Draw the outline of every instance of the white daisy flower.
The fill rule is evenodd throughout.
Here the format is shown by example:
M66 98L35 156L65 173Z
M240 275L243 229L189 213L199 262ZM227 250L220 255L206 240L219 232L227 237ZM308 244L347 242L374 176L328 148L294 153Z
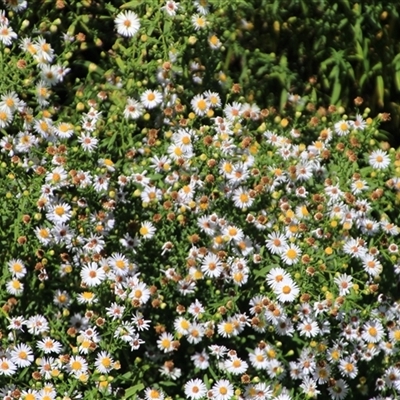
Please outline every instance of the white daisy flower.
M335 380L335 384L327 388L330 394L330 395L333 400L341 400L346 398L349 390L348 386L344 380L342 379L337 379L339 380Z
M273 254L282 254L288 245L287 241L285 236L279 232L273 232L267 235L266 246L269 251Z
M34 358L34 356L32 350L28 345L21 343L20 343L11 350L11 361L21 368L28 367L33 362Z
M335 130L339 137L340 136L344 136L348 134L349 133L352 126L351 122L349 122L345 120L341 120L334 125Z
M92 292L86 291L84 292L79 294L77 300L79 304L88 304L90 305L97 302L97 300L96 295Z
M103 268L99 268L98 264L96 262L92 262L87 265L83 267L84 268L80 271L80 275L83 283L85 283L88 287L97 286L106 278L106 274Z
M130 11L126 11L117 15L115 21L117 32L121 35L125 37L131 37L135 35L139 31L140 27L140 21L136 13Z
M298 326L298 329L300 333L300 336L304 336L308 338L314 337L318 335L320 333L320 329L316 321L306 318L308 319L304 319Z
M223 268L222 263L219 258L218 255L212 253L208 253L204 258L202 261L201 269L207 277L216 278L220 276L222 272Z
M388 152L379 149L372 152L369 157L369 164L375 169L383 169L387 168L390 164L390 158L387 153Z
M23 107L21 107L23 103L18 97L18 96L15 92L11 91L6 93L1 96L0 107L1 110L7 110L11 112L12 113L16 111L17 110L22 110Z
M145 304L150 298L150 291L147 287L147 285L143 282L139 282L131 288L131 292L130 293L129 298L137 302L141 305Z
M82 372L86 372L88 369L88 365L86 359L81 356L77 355L71 357L68 364L68 369L69 373L75 375Z
M297 263L302 253L301 250L297 245L292 244L288 246L284 249L284 251L280 254L282 261L283 261L288 265L292 265Z
M272 268L267 275L266 280L269 286L273 289L274 289L280 284L285 281L291 280L291 278L290 274L286 272L286 271L279 267L275 267L277 268Z
M53 353L60 354L62 350L62 346L60 342L49 337L46 337L36 343L37 348L42 351L46 354Z
M256 347L253 353L249 353L249 360L251 364L254 368L258 370L262 369L266 369L268 361L268 359L265 350L258 347Z
M5 46L9 46L12 44L12 40L16 39L18 37L11 27L4 24L0 24L0 42L2 42Z
M145 392L145 400L164 400L165 396L163 392L154 388L147 388Z
M5 357L1 357L0 360L0 376L2 375L9 376L13 375L17 370L17 366L9 359Z
M350 122L353 128L354 129L361 130L361 131L365 129L367 125L366 121L363 118L360 114L357 114L356 116L356 120Z
M19 281L19 280L15 278L6 283L6 291L10 294L16 296L18 296L22 294L24 289L24 284Z
M140 235L145 239L149 239L153 237L156 231L156 229L152 223L148 221L146 221L142 223L140 228L139 231Z
M90 136L90 134L88 133L81 133L81 134L78 138L78 140L81 144L81 146L84 151L91 152L96 149L98 143L98 139L94 137Z
M130 264L128 259L123 254L119 253L114 253L108 258L109 265L113 270L117 276L125 276L129 273L130 269Z
M71 206L68 204L64 202L52 205L50 209L46 214L46 216L49 221L60 224L67 222L71 217L72 213L71 212Z
M236 336L238 333L233 320L231 318L226 321L223 321L218 324L217 329L219 335L223 337L228 337Z
M7 127L13 119L13 115L9 109L2 108L1 110L0 108L0 129Z
M224 365L224 366L228 372L233 374L236 375L243 374L247 371L248 367L248 364L244 361L242 360L238 357L232 357L229 359L225 360Z
M174 328L179 334L183 335L187 334L189 329L191 325L191 322L185 318L183 317L178 317L174 322Z
M346 357L345 359L340 360L339 365L339 369L343 377L350 377L348 378L353 379L357 376L358 372L358 369L355 361L350 357Z
M362 339L366 341L368 343L379 343L382 339L384 336L384 329L382 325L379 321L375 320L365 323L363 327Z
M162 93L156 90L147 89L141 96L140 99L145 108L150 109L157 107L162 101L163 100Z
M249 207L253 204L254 200L250 195L249 191L245 188L243 187L239 187L233 191L233 197L234 205L238 208L244 209Z
M206 370L209 366L210 365L209 361L209 357L207 353L204 350L200 353L196 353L190 357L194 364L195 368L198 368L202 370Z
M126 106L125 107L123 114L125 118L130 119L138 119L143 113L143 105L139 102L132 98L128 97Z
M175 0L167 0L166 5L160 8L164 10L168 15L172 17L175 16L179 8L179 3L174 1Z
M195 14L191 16L191 21L195 30L197 31L206 27L208 23L204 15Z
M353 285L352 280L352 276L350 276L346 274L340 274L339 276L335 277L334 282L338 285L339 289L339 294L340 296L344 296L348 294Z
M19 259L13 259L8 262L8 264L9 270L15 278L19 279L24 277L25 276L27 271L23 262Z
M232 385L229 381L225 379L221 379L216 382L213 386L211 390L213 397L213 399L218 400L229 400L233 397L234 393L234 389Z
M157 347L162 351L164 351L164 353L172 352L174 350L173 343L174 340L173 335L167 332L163 332L160 337L157 341Z
M204 116L210 108L210 104L206 97L200 94L197 95L192 98L191 103L192 108L196 115L200 116Z
M186 396L193 400L197 400L200 399L206 395L207 391L206 385L199 379L192 379L186 383L184 387L184 391Z
M286 279L279 283L274 289L275 294L276 294L279 301L282 302L293 302L296 298L298 295L300 291L297 285L291 280Z
M114 361L111 356L107 351L101 351L97 356L95 362L95 366L97 371L98 371L102 374L106 374L110 372L113 368L113 365Z

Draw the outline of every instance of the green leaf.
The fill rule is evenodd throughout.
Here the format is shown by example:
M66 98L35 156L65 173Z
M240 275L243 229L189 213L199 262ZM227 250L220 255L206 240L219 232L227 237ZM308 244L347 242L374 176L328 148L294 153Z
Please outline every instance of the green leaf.
M120 72L124 73L126 67L123 61L120 57L116 57L116 59L115 60L120 70Z
M338 80L340 71L339 66L340 65L335 65L332 69L329 75L329 79L333 79Z
M311 102L315 104L317 103L317 92L315 88L313 88L311 94Z
M397 91L400 91L400 70L399 70L395 72L395 84Z
M362 60L364 59L364 55L362 47L359 42L360 41L356 41L356 52L359 59Z
M368 73L364 73L361 77L359 81L359 88L361 91L365 83L369 76Z
M172 25L172 20L170 19L166 19L164 25L164 30L163 28L164 35L168 33L171 29Z
M127 3L124 4L119 7L121 9L134 9L143 3L143 0L132 0Z
M376 72L380 71L379 72L382 70L382 63L381 61L377 63L373 66L371 71Z
M106 10L110 11L110 12L114 13L118 11L118 9L111 4L110 3L106 3L105 6Z
M282 55L279 62L279 65L284 68L287 68L288 61L286 55Z
M160 381L159 384L161 386L172 387L178 385L174 382L170 381Z
M340 97L341 91L341 85L339 80L337 79L334 84L331 97L331 104L335 105L338 101Z
M382 75L380 75L376 77L376 90L377 102L380 107L383 107L384 103L384 80Z
M283 110L286 102L287 101L288 93L286 89L284 89L286 88L282 89L280 99L280 110Z
M125 397L123 398L127 399L136 395L137 392L139 392L144 389L145 386L141 383L140 383L128 388L125 392Z

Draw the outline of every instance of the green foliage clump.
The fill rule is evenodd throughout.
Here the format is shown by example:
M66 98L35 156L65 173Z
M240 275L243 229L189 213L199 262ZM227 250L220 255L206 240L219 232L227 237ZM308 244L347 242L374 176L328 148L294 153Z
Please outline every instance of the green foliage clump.
M252 52L254 30L259 27L268 33L268 26L256 21L279 11L276 4L263 4L254 15L253 3L157 2L42 2L39 14L36 3L4 1L6 10L0 12L0 40L3 77L0 88L0 150L1 254L0 387L2 398L42 399L109 398L250 400L319 398L348 399L394 397L400 394L400 372L397 362L400 343L399 256L400 152L383 141L380 125L389 118L385 112L371 118L371 110L358 108L348 113L344 107L321 107L318 98L318 80L301 94L287 93L296 76L290 77L290 53L270 55L269 44ZM286 28L275 22L272 33L278 37ZM260 78L270 72L266 96ZM281 98L283 112L273 105L274 93ZM302 3L293 3L302 13L312 12ZM270 70L256 63L268 56ZM238 24L231 28L233 10Z

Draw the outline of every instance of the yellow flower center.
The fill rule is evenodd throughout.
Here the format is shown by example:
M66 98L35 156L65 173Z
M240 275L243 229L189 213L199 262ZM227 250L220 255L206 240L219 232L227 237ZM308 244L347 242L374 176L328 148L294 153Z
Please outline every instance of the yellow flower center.
M288 258L292 260L296 258L297 257L297 253L296 250L292 249L289 249L286 254Z
M229 322L226 322L224 326L224 330L227 334L231 334L233 332L234 328L233 324Z
M197 104L197 106L200 110L204 111L207 107L207 104L205 100L204 99L200 99Z
M150 101L151 101L155 100L155 96L156 97L154 93L149 93L147 96L147 100Z
M368 330L368 332L371 336L375 337L377 334L378 333L376 328L375 327L370 327Z
M290 286L285 285L284 287L283 285L282 291L284 294L288 294L292 291L291 290Z
M75 360L71 365L71 369L77 371L81 369L82 367L81 361L80 363L78 360Z
M249 201L249 197L246 193L242 193L239 198L241 199L239 200L243 203L245 203Z
M55 213L59 216L60 216L64 215L65 211L63 206L56 206L54 210Z
M101 363L104 367L109 368L111 366L111 362L110 358L106 357L107 358L103 358L101 362Z
M143 235L143 236L148 234L149 232L148 228L146 226L142 226L140 229L140 234Z

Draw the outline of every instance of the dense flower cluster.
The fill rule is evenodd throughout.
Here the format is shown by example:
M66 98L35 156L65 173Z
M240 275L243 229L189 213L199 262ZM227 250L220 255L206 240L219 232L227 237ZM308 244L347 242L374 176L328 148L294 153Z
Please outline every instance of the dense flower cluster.
M308 397L337 399L366 397L372 399L400 396L400 367L397 363L400 340L400 305L394 292L400 269L398 244L399 220L392 204L398 202L400 153L379 147L374 138L382 116L372 119L360 113L351 118L332 106L328 110L296 109L300 101L288 103L288 116L282 119L274 109L263 109L240 96L240 86L235 84L229 99L216 90L201 90L188 95L174 83L178 54L172 51L157 72L157 83L125 93L116 76L106 76L107 84L78 106L73 117L53 106L52 87L62 84L70 69L60 64L52 64L57 58L50 44L41 36L20 38L19 49L36 63L35 110L24 100L25 94L10 90L1 93L0 111L2 179L6 180L4 200L15 214L8 238L12 244L2 257L4 286L1 293L3 320L1 327L0 371L2 399L91 398L90 390L112 398L124 392L149 400L165 400L169 394L191 399L285 400ZM131 40L141 29L140 16L129 10L115 16L116 33ZM209 7L204 0L195 1L196 14L191 18L195 31L206 28ZM0 17L0 40L8 47L16 38L3 11ZM190 78L197 84L202 83L204 67L193 60ZM169 18L177 16L182 4L168 0L162 9ZM112 120L109 99L120 96L116 117ZM214 34L205 38L213 50L221 47L221 41ZM16 11L24 10L27 2L18 2ZM116 120L118 130L108 131Z

